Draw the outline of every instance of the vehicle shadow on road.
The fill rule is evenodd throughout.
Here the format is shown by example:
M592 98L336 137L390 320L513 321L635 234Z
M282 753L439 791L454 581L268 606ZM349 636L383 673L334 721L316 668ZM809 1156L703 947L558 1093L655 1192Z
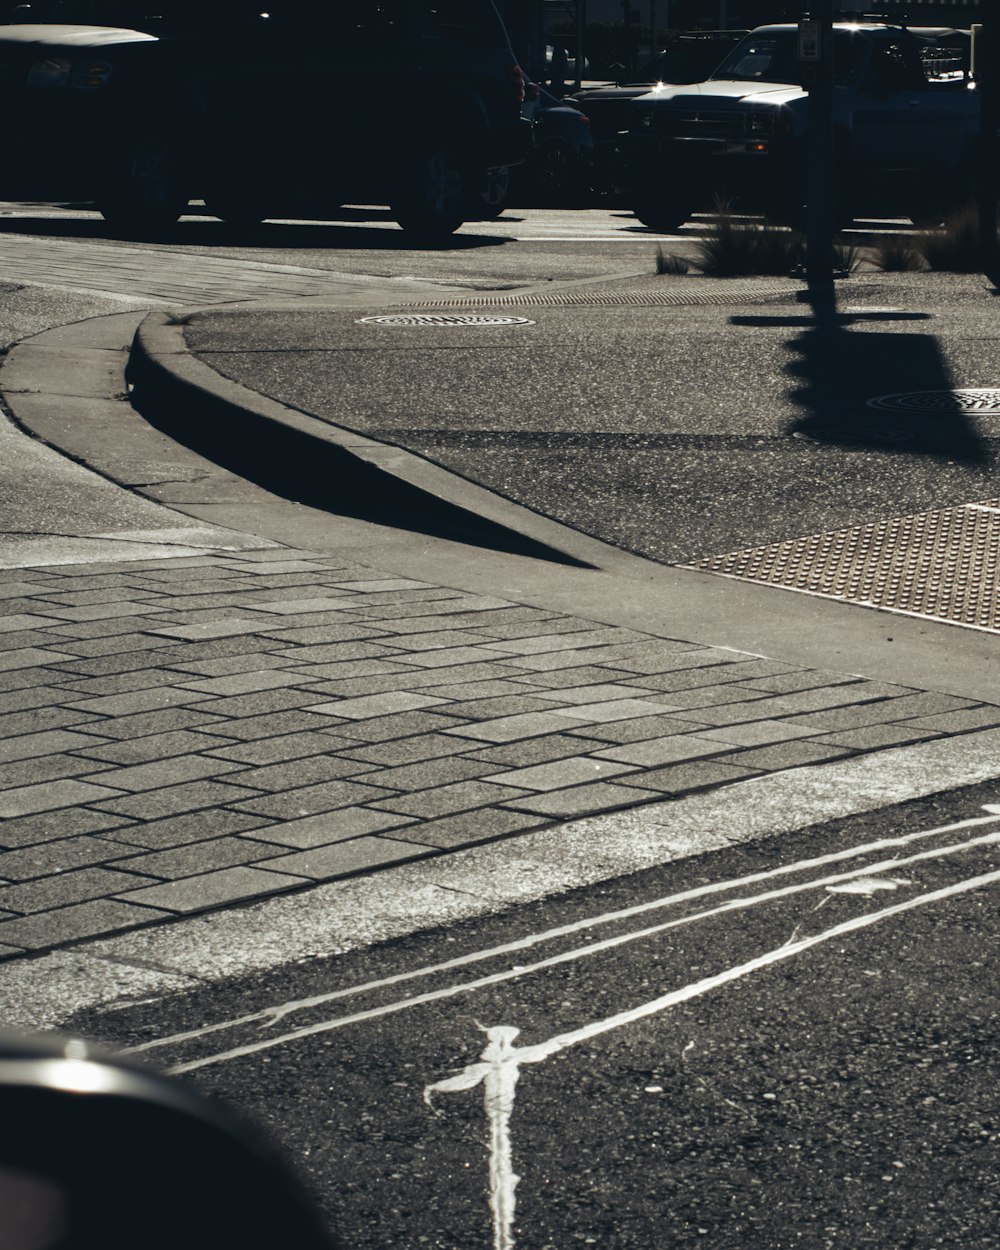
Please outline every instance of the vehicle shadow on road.
M924 322L932 319L928 313L895 309L839 308L834 287L816 284L797 296L809 312L771 316L736 316L730 320L733 325L786 326L800 330L788 342L791 358L785 369L794 384L787 397L800 412L787 426L790 435L821 444L927 456L983 467L992 464L993 454L965 412L950 404L944 394L957 386L934 335L905 333L893 328L903 321ZM885 333L876 332L879 325L886 325Z
M107 240L128 243L155 243L204 247L319 250L426 251L463 251L504 245L512 240L499 234L478 233L485 223L472 223L478 230L450 235L430 241L418 239L391 224L389 214L375 209L358 212L346 209L333 220L278 220L243 226L224 222L213 217L190 215L168 229L146 234L129 234L113 228L98 215L57 217L48 215L0 217L0 233L27 234L36 237Z

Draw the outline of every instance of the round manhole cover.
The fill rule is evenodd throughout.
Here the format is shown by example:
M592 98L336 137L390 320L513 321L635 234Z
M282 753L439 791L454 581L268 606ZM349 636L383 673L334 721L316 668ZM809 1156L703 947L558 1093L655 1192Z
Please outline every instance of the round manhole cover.
M531 320L525 317L484 314L443 314L416 313L412 314L390 314L365 317L358 320L357 324L376 324L397 327L424 326L449 328L454 327L493 327L536 324Z
M968 389L921 391L892 394L871 399L867 403L868 407L885 411L935 413L981 413L1000 412L1000 389L990 388L974 388Z

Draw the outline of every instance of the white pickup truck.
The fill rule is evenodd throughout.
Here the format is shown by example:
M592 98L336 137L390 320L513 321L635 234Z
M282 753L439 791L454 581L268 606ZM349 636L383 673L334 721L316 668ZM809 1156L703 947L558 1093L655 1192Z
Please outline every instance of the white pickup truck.
M798 28L794 25L768 25L745 36L705 83L656 89L632 102L632 122L622 141L631 207L640 220L658 231L673 231L698 209L709 207L719 198L792 224L800 222L806 195L808 92L803 84L809 69L798 57ZM832 30L835 217L842 223L861 212L906 216L923 225L940 220L974 194L980 107L970 74L970 33L962 30L837 23Z

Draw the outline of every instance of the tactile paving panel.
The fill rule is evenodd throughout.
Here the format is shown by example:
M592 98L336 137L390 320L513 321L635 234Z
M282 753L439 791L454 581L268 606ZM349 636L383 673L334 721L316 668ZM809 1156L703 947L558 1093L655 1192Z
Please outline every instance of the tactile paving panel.
M687 565L694 569L872 607L1000 633L1000 499L885 520L768 545L743 549Z

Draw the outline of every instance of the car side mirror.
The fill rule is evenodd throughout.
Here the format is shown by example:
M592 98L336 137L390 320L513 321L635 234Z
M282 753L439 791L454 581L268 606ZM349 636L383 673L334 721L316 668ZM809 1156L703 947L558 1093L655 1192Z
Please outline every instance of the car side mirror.
M71 1039L0 1037L0 1244L4 1250L219 1250L229 1247L252 1250L335 1250L336 1240L324 1231L316 1211L294 1176L268 1143L225 1108L186 1085Z

